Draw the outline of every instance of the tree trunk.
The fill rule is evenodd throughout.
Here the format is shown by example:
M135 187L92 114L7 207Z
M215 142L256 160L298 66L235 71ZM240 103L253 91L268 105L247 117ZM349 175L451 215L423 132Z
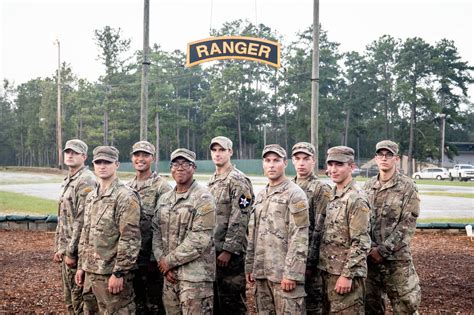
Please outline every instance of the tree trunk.
M407 176L411 177L413 173L413 157L414 137L415 120L416 110L416 105L415 100L411 106L410 126L409 139L408 157Z
M103 124L103 143L104 145L108 145L108 138L109 120L109 114L107 108L104 109Z
M240 108L240 103L237 103L237 129L238 133L239 149L239 159L242 159L243 154L242 153L242 143L241 126Z
M351 110L350 108L347 108L346 113L345 125L345 129L343 139L344 139L343 144L345 146L349 145L348 144L348 141L349 125Z

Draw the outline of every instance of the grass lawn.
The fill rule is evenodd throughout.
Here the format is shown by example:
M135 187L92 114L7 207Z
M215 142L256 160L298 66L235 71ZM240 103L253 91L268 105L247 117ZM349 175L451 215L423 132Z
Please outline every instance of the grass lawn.
M429 192L422 192L419 194L423 195L442 196L448 197L465 198L474 198L474 193L449 192L437 191L431 191Z
M17 193L7 192L0 191L0 213L5 214L27 214L50 215L48 214L57 215L57 207L58 203L55 201L36 197L28 196L21 194Z
M418 218L417 223L457 223L470 224L474 224L474 217L472 218L437 218L423 219L419 219Z

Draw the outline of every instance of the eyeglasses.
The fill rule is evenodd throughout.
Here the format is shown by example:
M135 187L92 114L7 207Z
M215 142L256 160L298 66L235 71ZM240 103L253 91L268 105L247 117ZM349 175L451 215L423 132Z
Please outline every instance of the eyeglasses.
M393 158L394 156L394 154L390 152L389 152L385 154L380 153L376 153L376 158L381 159L385 158L384 157L388 160Z
M176 163L178 162L171 162L170 164L170 168L175 170L180 168L180 166L183 170L187 170L190 169L193 165L194 167L194 163L190 162Z

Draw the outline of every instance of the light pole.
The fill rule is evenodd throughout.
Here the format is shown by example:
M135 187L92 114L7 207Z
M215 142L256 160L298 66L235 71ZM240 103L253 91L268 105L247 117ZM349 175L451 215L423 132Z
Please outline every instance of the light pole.
M444 156L445 138L445 128L446 114L442 113L440 116L442 124L441 129L441 144L440 148L441 154L441 165L439 166L443 167L444 165Z
M319 32L319 0L313 0L313 44L312 65L311 88L311 142L314 146L316 150L315 159L316 160L315 167L315 173L317 174L319 163L319 158L318 160L319 152L318 132L319 100Z
M62 149L62 139L61 108L61 85L60 62L60 43L59 39L56 39L54 43L55 44L57 45L58 49L58 58L57 81L57 122L56 129L57 140L58 160L58 169L62 169L63 160Z

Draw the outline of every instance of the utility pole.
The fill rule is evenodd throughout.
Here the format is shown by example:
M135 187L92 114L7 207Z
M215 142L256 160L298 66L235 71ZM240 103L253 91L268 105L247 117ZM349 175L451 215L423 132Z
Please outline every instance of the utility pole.
M440 147L441 159L440 163L441 163L440 167L444 167L444 157L445 139L445 128L446 114L443 113L439 115L442 121L441 134L441 143Z
M62 143L62 125L61 102L61 84L60 61L60 43L59 39L55 39L55 44L57 44L58 50L58 58L57 81L57 123L56 128L58 157L58 169L62 169L63 162Z
M319 0L313 0L313 43L312 66L311 89L311 142L314 146L316 150L315 159L316 160L315 167L316 175L319 167L318 131L319 107Z
M141 107L140 140L147 140L147 136L148 112L148 72L150 63L149 60L149 0L144 0L144 13L143 36L143 52L142 73L141 96Z

